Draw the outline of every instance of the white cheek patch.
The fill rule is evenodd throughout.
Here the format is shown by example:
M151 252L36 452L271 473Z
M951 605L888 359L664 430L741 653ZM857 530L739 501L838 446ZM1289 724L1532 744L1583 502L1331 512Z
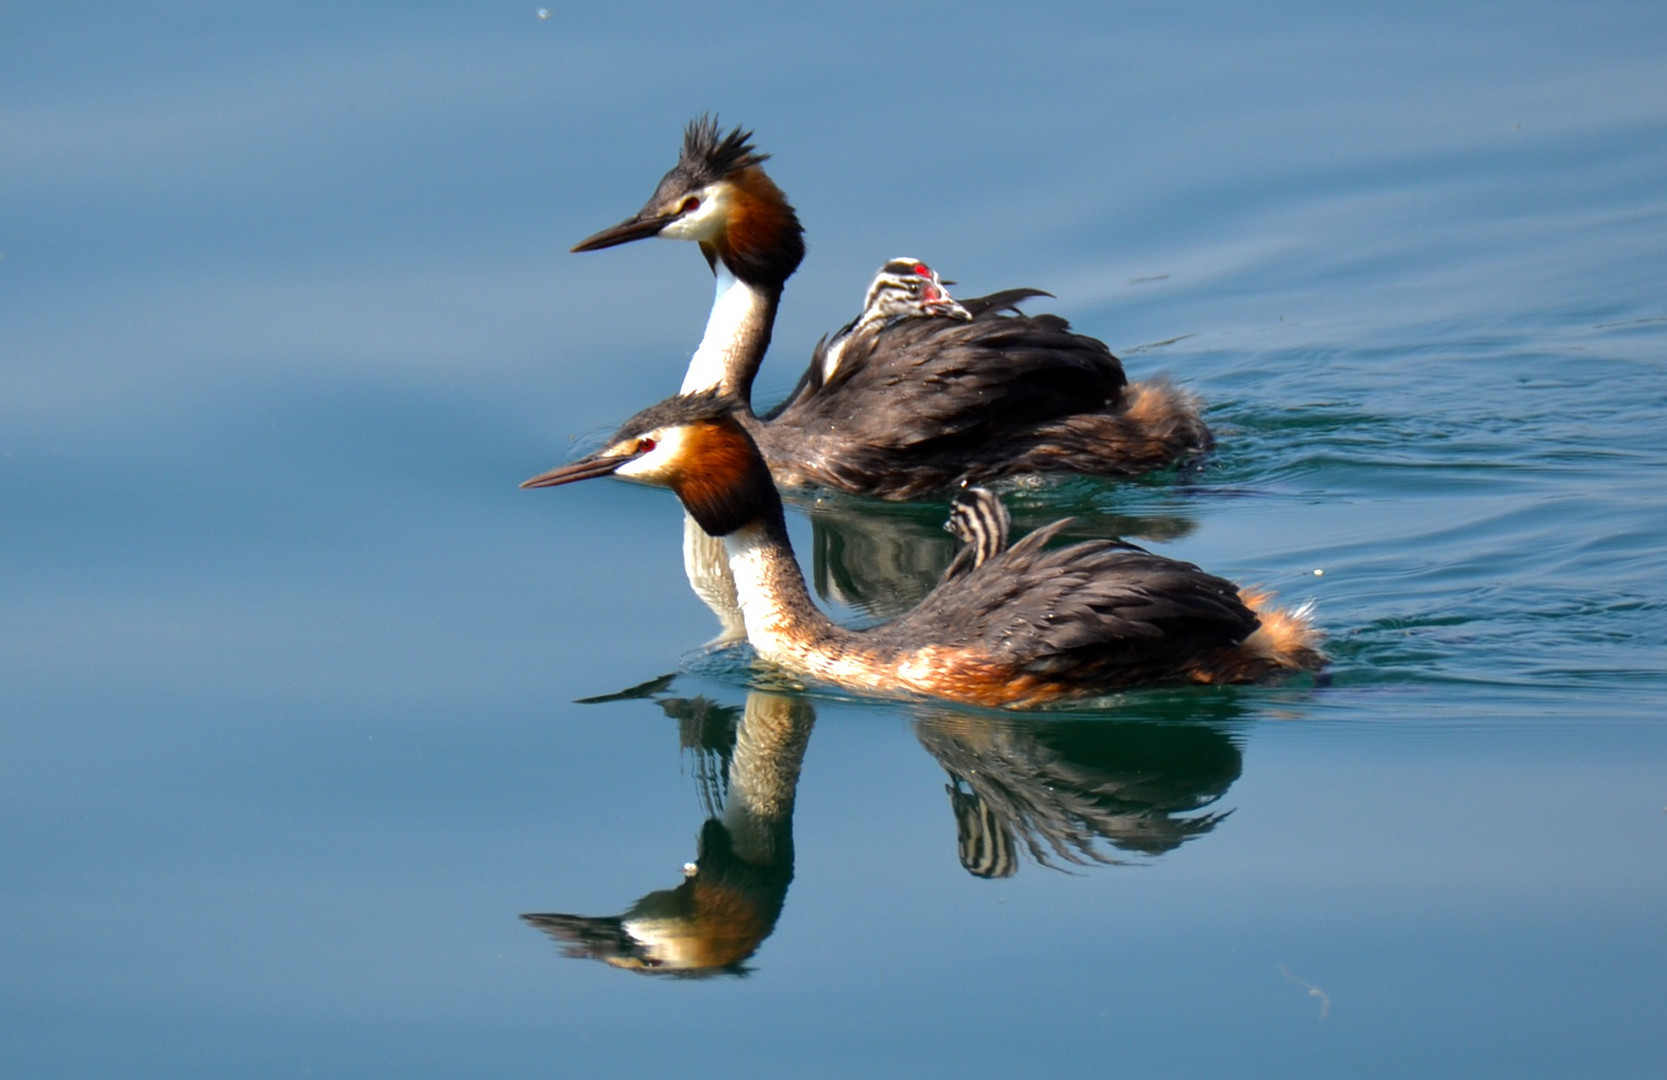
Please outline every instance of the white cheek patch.
M656 430L644 437L655 439L656 445L653 450L622 465L616 472L616 476L642 483L660 486L665 486L676 462L681 455L686 430L680 428Z
M646 462L653 455L646 455L628 462L615 471L614 475L621 478L637 480L646 480L643 470Z
M663 238L692 241L713 241L721 235L727 223L730 207L730 186L724 182L701 189L693 195L702 202L699 208L666 226L659 234Z

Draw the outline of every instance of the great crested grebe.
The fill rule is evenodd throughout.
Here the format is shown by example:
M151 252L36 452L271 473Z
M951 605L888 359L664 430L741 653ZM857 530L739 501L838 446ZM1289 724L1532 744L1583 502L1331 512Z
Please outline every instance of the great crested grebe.
M906 318L851 337L830 360L824 345L787 399L759 420L750 407L752 385L769 343L782 290L804 255L803 231L792 205L760 166L768 158L751 147L751 133L737 128L721 135L716 120L702 116L686 128L681 158L638 214L577 244L573 251L592 251L654 236L697 241L716 278L716 295L704 335L690 362L681 392L717 389L744 403L739 419L754 438L779 483L790 487L813 485L891 499L921 498L960 483L1020 473L1063 471L1122 477L1172 465L1208 448L1211 439L1191 396L1161 381L1128 384L1120 363L1101 341L1073 332L1062 317L1004 312L1037 290L1011 290L962 305L968 317Z
M965 574L942 582L911 612L867 630L837 626L813 604L789 543L782 503L765 461L737 416L739 403L711 391L668 399L628 420L605 449L524 482L523 487L548 487L611 474L672 489L701 529L725 543L748 639L760 656L787 669L848 688L885 693L907 691L981 705L1021 707L1096 695L1141 683L1252 683L1323 666L1306 611L1282 611L1193 565L1157 556L1131 545L1103 540L1046 548L1066 522L1043 527Z

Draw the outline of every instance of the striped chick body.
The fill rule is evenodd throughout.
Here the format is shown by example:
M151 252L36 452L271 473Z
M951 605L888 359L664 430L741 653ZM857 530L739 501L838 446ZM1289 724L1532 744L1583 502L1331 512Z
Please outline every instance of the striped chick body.
M965 544L943 574L945 580L959 577L1006 550L1010 528L1010 516L1001 500L988 489L973 487L961 491L952 502L950 515L943 528Z

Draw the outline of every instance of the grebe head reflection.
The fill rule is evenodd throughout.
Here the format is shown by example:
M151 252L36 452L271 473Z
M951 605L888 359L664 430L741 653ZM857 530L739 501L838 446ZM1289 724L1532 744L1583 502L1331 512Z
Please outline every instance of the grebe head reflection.
M587 916L559 913L526 914L522 918L560 942L567 956L596 959L638 973L686 977L747 973L746 962L776 927L793 874L792 814L800 769L816 715L807 701L787 696L757 692L749 694L728 755L726 797L701 828L697 860L685 866L683 881L674 888L649 892L619 916Z

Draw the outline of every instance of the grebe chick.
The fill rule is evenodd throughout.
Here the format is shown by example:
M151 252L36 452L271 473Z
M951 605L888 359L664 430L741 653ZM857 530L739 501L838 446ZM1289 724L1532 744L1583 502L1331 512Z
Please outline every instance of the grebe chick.
M964 543L944 573L945 580L961 576L1006 550L1010 528L1010 516L1001 500L992 492L985 488L970 487L957 494L952 503L949 517L943 528Z
M936 316L971 321L972 313L949 295L937 273L916 258L900 257L889 261L878 271L867 292L862 313L817 347L817 359L813 366L824 383L836 372L843 352L852 340L879 332L898 319Z
M840 627L814 606L789 543L782 504L764 459L736 415L738 403L711 392L671 398L627 421L606 449L526 481L522 487L547 487L610 474L672 489L701 528L725 541L748 639L761 657L797 673L856 690L892 694L905 691L980 705L1019 707L1104 694L1127 686L1166 683L1245 683L1318 669L1324 662L1306 612L1273 610L1266 601L1192 565L1104 539L1047 549L1066 521L1038 530L964 575L942 582L913 611L864 631Z
M1161 381L1129 385L1120 363L1100 340L1074 333L1059 316L1004 313L1036 290L1011 290L961 304L971 318L906 318L850 339L832 359L820 348L792 394L759 422L751 407L752 384L768 346L782 291L804 255L803 229L790 202L761 168L766 159L739 127L721 135L716 120L702 116L686 128L681 158L638 214L579 243L574 251L592 251L654 236L698 242L716 278L716 294L704 335L688 366L681 392L717 389L743 402L741 416L780 485L818 486L888 499L911 499L1005 475L1043 471L1128 476L1172 465L1206 450L1212 441L1191 396Z

